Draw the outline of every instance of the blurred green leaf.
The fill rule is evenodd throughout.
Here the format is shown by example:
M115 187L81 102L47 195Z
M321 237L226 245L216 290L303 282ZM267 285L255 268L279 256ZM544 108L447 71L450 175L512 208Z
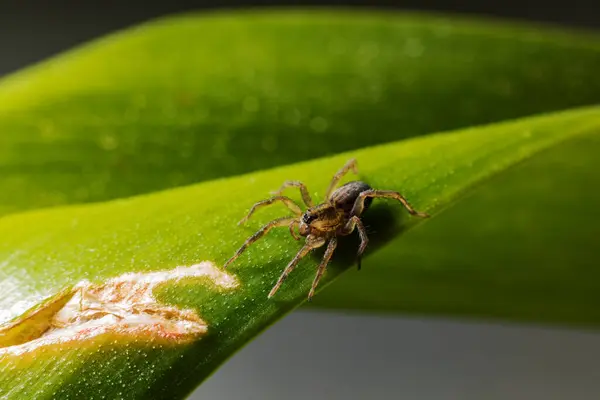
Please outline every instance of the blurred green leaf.
M596 36L567 33L545 27L528 27L485 20L477 22L451 17L383 12L297 11L292 10L185 15L157 21L114 34L3 79L0 83L0 214L39 207L111 199L262 169L408 137L600 102L600 45Z
M435 134L284 167L111 202L30 212L0 218L0 259L4 260L0 272L0 309L15 313L38 303L41 296L50 296L83 279L99 283L127 272L150 272L209 261L221 265L261 223L286 213L280 207L263 210L245 230L235 225L252 204L288 178L304 180L317 199L333 173L350 157L356 157L360 167L360 178L375 187L402 191L417 209L431 213L435 217L441 210L452 206L479 183L544 150L600 129L600 108L594 107L443 134ZM229 269L241 281L238 288L224 292L207 283L192 282L168 283L156 290L158 302L197 312L208 325L208 335L184 345L138 337L131 342L109 332L92 339L42 346L23 354L14 354L14 346L0 350L0 387L5 398L41 397L70 398L84 394L86 398L115 397L142 398L152 393L153 398L177 398L185 395L242 345L280 316L296 307L305 299L313 277L318 256L301 263L274 298L269 301L266 296L287 262L301 246L283 228L253 246ZM425 220L408 217L399 204L380 201L365 216L365 221L377 231L371 236L370 255L381 245ZM356 249L352 242L342 246L323 282L330 281L353 262Z

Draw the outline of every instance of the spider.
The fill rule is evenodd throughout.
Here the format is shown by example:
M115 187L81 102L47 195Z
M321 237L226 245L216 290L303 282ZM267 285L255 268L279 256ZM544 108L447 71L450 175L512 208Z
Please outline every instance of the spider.
M361 258L368 243L368 239L365 228L360 218L363 212L366 211L375 197L396 199L401 202L411 215L429 218L428 214L415 211L405 198L398 192L386 190L374 190L366 183L359 181L351 181L334 190L336 186L346 173L351 170L358 175L356 159L351 159L336 173L327 189L324 202L315 206L305 185L298 181L285 181L279 190L271 193L274 197L258 202L252 206L249 212L237 225L242 225L252 216L257 209L282 201L296 216L276 219L268 223L246 240L233 256L225 262L224 267L228 266L244 252L246 248L268 233L274 227L288 227L293 238L300 241L300 236L306 237L304 245L289 263L268 295L270 299L278 290L284 281L297 265L299 261L313 250L323 246L328 243L326 250L318 269L308 296L309 302L314 295L315 290L337 246L338 236L345 236L350 234L357 228L360 239L360 243L357 255L358 270L361 268ZM307 209L304 213L299 205L290 198L280 194L288 187L298 187Z

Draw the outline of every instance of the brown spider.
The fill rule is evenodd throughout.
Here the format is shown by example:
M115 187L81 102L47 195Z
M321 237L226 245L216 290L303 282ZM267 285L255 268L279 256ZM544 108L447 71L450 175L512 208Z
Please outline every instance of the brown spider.
M274 197L256 203L238 225L244 224L258 208L270 205L279 201L283 202L296 216L279 218L268 223L246 241L239 249L223 266L226 267L241 255L247 247L269 232L274 227L289 227L290 233L297 240L301 239L293 229L297 227L299 235L306 237L305 244L287 266L268 296L270 298L275 294L287 277L297 265L301 259L313 250L329 243L319 267L308 296L310 301L337 245L337 237L351 234L357 228L361 241L358 251L357 258L358 268L361 268L361 257L368 243L368 238L360 217L365 210L370 206L373 197L391 198L400 201L410 214L427 218L428 214L415 211L404 197L399 192L384 190L374 190L366 183L359 181L348 182L334 191L335 187L345 174L351 170L357 175L357 163L355 159L351 159L335 174L326 192L324 203L314 206L311 198L305 185L298 181L285 181L280 189L273 193ZM288 187L298 187L308 209L303 213L299 205L291 199L280 194Z

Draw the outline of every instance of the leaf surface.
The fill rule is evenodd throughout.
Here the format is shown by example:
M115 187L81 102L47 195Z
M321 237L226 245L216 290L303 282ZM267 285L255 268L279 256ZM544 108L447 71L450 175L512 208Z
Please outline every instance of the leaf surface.
M377 188L399 190L420 210L431 213L433 222L441 211L453 205L478 184L545 149L597 131L600 124L600 110L596 107L582 109L454 132L430 135L270 170L110 202L37 211L7 216L0 219L0 259L4 260L0 274L0 309L9 311L5 318L16 317L28 307L84 279L100 285L125 273L147 273L211 262L218 268L261 223L285 213L282 207L261 211L245 230L234 225L251 205L287 179L298 179L306 182L317 200L334 172L350 157L356 157L360 167L360 178ZM14 353L16 347L4 347L0 360L0 384L5 396L75 397L83 392L90 398L105 396L142 397L152 393L153 397L181 397L189 392L237 349L270 324L305 300L320 253L303 261L272 300L266 296L287 262L300 247L282 228L250 248L228 270L239 282L239 286L225 290L207 279L165 282L152 291L158 306L195 311L207 325L207 334L185 343L147 334L121 335L110 330L100 335L38 347L21 354ZM376 254L377 248L425 220L407 217L399 204L380 201L365 216L365 220L372 229L370 254ZM350 239L338 252L323 282L329 282L354 261L355 245Z
M600 102L600 45L597 36L493 21L476 21L451 17L399 13L289 10L185 15L152 22L105 37L0 80L0 214L41 207L113 199L268 168L424 134L477 125Z

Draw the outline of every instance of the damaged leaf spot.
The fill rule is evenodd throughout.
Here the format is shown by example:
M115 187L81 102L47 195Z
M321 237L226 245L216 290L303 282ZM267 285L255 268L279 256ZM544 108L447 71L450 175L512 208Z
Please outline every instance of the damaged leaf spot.
M0 326L0 356L4 354L23 354L42 346L90 339L99 335L111 333L117 335L180 343L190 341L198 338L207 332L208 326L194 310L161 304L154 298L153 291L157 286L167 282L174 282L191 278L207 278L218 287L224 289L232 289L240 286L235 277L220 270L213 263L205 261L188 267L177 267L171 270L142 273L128 273L99 284L84 281L50 298L40 305L7 324Z

